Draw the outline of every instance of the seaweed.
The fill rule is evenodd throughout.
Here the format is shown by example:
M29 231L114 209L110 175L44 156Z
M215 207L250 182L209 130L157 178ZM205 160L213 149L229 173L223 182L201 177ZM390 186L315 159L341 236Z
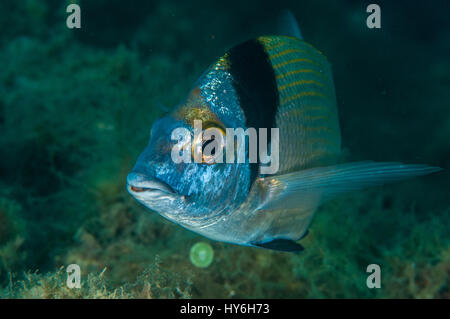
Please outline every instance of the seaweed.
M17 281L11 276L9 286L0 291L0 298L52 299L134 299L173 298L190 298L190 284L189 279L178 280L177 277L160 270L157 260L151 265L142 272L133 283L127 283L121 286L112 286L105 277L106 268L99 273L90 273L80 288L69 288L66 283L67 275L64 266L53 273L41 274L36 272L32 273L26 273L23 279Z

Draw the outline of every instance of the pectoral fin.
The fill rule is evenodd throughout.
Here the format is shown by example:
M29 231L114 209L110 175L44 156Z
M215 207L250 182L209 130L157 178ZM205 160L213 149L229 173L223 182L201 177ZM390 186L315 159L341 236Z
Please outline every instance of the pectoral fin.
M297 208L302 211L314 210L317 206L341 193L347 192L398 181L439 171L441 168L418 164L409 165L393 162L379 162L365 161L331 166L314 168L272 177L267 179L266 183L268 190L265 201L260 205L259 210L278 210L283 209L288 210Z

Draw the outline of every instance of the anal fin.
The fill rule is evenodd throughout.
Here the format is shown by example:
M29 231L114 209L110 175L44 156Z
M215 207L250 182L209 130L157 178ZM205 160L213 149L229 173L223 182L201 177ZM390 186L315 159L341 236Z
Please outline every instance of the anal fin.
M266 242L251 242L250 244L254 246L256 246L267 249L280 251L298 253L304 250L303 246L299 244L292 240L286 239L273 239L273 240Z

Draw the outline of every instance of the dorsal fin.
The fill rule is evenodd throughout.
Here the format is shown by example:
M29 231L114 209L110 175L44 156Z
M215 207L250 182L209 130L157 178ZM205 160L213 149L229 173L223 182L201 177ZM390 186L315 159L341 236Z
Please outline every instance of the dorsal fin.
M299 26L293 14L290 10L284 10L280 12L280 13L277 20L277 35L282 35L295 37L299 39L303 39Z

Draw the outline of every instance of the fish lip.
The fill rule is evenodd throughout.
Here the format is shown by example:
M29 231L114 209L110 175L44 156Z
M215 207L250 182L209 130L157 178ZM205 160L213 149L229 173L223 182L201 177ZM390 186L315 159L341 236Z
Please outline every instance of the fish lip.
M131 191L134 192L138 193L141 192L150 191L153 189L149 188L137 187L131 185L129 186Z
M127 178L127 188L130 193L134 195L150 194L155 195L176 195L176 192L166 183L158 179L154 178L149 178L143 175L135 173L130 173Z
M166 191L159 189L161 188L144 187L138 187L130 185L129 186L130 190L135 193L140 193L147 192L158 191L166 193L166 192ZM172 192L167 192L167 193L171 193Z

